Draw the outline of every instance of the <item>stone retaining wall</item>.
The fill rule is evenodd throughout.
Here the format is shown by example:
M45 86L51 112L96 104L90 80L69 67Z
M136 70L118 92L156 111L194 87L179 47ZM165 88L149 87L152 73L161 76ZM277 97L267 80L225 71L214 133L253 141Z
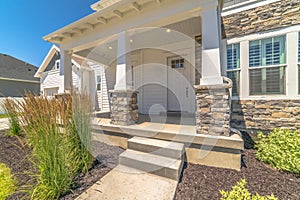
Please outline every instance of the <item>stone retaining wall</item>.
M227 38L238 37L249 34L256 33L289 26L300 24L300 0L281 0L281 1L262 6L247 10L222 17L223 23L224 31Z
M267 130L271 130L275 128L286 128L294 130L300 130L300 100L239 100L232 100L232 106L231 127L239 129L244 129Z
M111 95L110 101L111 111L111 123L115 125L130 125L135 124L138 120L138 111L137 96L137 92L135 91L108 91Z

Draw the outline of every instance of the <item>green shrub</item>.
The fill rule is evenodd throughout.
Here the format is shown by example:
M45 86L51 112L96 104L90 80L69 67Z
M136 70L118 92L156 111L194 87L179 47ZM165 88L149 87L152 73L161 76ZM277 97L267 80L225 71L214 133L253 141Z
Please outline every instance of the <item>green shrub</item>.
M3 108L6 110L8 118L9 118L10 125L10 129L9 130L8 135L13 136L19 136L21 133L21 129L20 127L18 115L19 115L19 110L18 103L13 99L5 98L5 100L3 102Z
M270 196L261 196L258 194L252 195L245 186L246 186L247 183L246 183L245 179L241 179L240 183L239 181L235 186L233 186L231 191L226 191L222 190L220 191L221 195L222 195L221 200L278 200L273 194Z
M83 126L90 126L90 117L89 102L84 102L85 107L76 107L78 114L73 113L73 99L70 95L57 99L49 99L45 97L37 97L29 94L21 105L24 113L21 117L22 123L27 124L24 128L26 136L27 142L32 148L32 159L38 173L32 176L36 178L37 185L30 191L31 195L31 199L57 199L60 195L69 190L75 176L79 173L87 171L91 163L92 157L86 147L81 140L80 134L84 134L89 145L91 138L90 128ZM81 128L75 125L76 116L87 124L81 124ZM75 97L80 99L80 96Z
M261 133L257 134L259 139L256 144L257 152L256 150L256 155L258 159L269 164L277 169L293 173L300 174L300 132L281 129L275 129L267 136Z
M10 169L9 168L5 166L5 164L0 163L0 200L4 200L16 190L16 181L14 178L13 174L12 174Z

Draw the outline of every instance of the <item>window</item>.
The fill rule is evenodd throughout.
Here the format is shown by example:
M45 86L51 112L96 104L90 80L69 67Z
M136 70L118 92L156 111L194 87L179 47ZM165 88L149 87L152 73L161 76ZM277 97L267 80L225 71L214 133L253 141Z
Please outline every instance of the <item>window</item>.
M240 45L238 44L229 44L231 45L227 45L227 51L226 49L227 55L227 77L231 79L233 83L232 94L236 96L240 95L239 94L239 89L240 71Z
M60 60L56 60L54 65L53 70L58 70L60 66Z
M286 53L285 36L280 36L262 40L250 41L249 48L249 65L250 69L249 73L250 89L250 95L275 94L285 94L285 75Z
M184 68L184 59L173 59L171 62L171 67L174 68Z
M97 76L97 91L101 91L101 76Z

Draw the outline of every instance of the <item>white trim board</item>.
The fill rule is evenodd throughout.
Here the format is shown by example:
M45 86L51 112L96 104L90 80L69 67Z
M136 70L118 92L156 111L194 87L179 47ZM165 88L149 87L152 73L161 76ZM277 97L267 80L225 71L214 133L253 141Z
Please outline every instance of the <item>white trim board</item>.
M33 81L29 80L19 79L10 78L0 77L0 80L6 80L10 81L23 82L34 83L38 83L38 84L41 82L37 81Z

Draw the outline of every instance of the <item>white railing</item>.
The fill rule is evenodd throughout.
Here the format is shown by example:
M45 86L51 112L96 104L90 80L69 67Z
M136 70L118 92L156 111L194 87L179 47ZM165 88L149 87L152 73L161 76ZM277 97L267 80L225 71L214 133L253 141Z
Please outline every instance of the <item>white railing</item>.
M5 114L6 112L4 108L3 109L2 105L5 99L5 97L0 97L0 114ZM23 101L23 98L21 97L13 97L15 98L11 98L16 100L19 101Z

